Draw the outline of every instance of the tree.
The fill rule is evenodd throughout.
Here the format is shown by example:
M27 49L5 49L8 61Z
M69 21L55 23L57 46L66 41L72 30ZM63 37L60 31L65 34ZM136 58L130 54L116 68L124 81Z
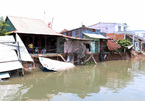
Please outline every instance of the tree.
M131 42L127 40L123 39L119 39L117 42L121 47L120 52L122 52L124 50L125 53L125 50L128 48L124 46L130 46L131 44Z
M7 31L7 30L4 28L9 26L3 19L3 17L0 17L0 36L4 36Z
M127 40L124 39L120 39L116 42L123 48L127 48L124 46L130 46L131 44L131 42Z

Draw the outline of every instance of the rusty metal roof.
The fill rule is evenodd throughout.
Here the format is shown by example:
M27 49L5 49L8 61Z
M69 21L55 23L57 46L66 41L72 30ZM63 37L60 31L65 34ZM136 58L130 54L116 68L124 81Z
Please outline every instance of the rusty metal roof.
M122 47L113 40L107 40L107 45L109 50L111 51L112 50L116 50Z
M46 23L39 19L35 19L22 17L8 16L7 16L10 20L12 24L13 24L16 29L17 30L13 32L18 33L30 34L49 35L62 36L62 35L54 31L52 28L48 27L48 25Z

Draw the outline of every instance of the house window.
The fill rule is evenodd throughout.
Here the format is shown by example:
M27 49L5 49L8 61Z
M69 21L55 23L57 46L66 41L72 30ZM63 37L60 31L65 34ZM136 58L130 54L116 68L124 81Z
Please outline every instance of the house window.
M97 30L93 29L92 28L92 32L95 32Z
M121 31L121 26L118 26L118 31Z
M70 33L70 36L72 36L72 30Z
M95 41L95 52L100 52L98 50L99 46L98 43L99 45L98 41Z

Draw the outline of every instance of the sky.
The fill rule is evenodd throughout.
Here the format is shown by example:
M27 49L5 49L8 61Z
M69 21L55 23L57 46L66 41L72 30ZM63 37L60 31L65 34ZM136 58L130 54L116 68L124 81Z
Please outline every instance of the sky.
M133 30L145 30L145 16L144 12L145 12L144 0L0 0L0 16L14 16L25 17L44 20L43 21L48 24L50 21L52 24L52 29L53 29L57 32L59 32L65 29L69 30L81 27L83 25L88 26L101 22L122 23L127 23L129 27L128 29Z

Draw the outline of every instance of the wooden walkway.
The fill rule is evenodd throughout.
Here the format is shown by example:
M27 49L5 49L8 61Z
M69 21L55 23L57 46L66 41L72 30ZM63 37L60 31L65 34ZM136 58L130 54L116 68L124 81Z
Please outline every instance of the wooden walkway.
M30 55L34 60L34 58L43 57L49 57L47 58L52 57L61 57L63 61L66 61L62 55L57 53L48 53L44 54L30 54Z

